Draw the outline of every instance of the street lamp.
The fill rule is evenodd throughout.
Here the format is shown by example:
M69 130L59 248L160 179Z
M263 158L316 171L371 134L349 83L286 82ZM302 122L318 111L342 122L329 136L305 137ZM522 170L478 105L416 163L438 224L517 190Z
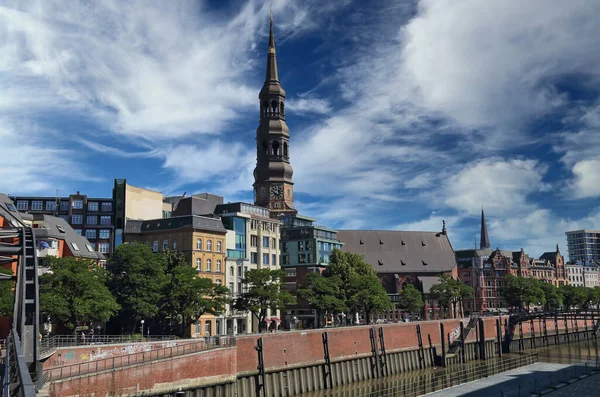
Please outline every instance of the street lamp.
M144 324L145 320L143 318L141 321L141 332L143 338L144 332Z

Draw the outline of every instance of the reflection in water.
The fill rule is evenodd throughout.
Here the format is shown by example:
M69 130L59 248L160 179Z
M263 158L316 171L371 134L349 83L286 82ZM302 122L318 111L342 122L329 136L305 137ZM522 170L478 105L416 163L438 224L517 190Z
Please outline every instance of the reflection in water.
M331 390L324 390L301 394L301 397L351 397L418 396L482 378L531 364L536 361L559 363L575 363L587 361L597 361L599 346L597 340L583 341L578 342L527 350L521 354L506 354L501 358L491 358L485 361L471 361L464 364L457 364L451 365L446 368L430 368L401 373L383 378L367 380L337 387ZM537 358L531 353L538 353Z

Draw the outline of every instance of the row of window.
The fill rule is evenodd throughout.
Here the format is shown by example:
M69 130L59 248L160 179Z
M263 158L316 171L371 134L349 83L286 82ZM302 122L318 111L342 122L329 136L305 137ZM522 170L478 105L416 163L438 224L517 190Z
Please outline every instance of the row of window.
M90 242L91 247L95 250L101 253L106 254L110 253L110 244L108 243L100 243ZM79 250L79 249L75 243L71 243L73 247L75 250Z
M98 218L100 218L100 225L111 225L111 216L101 216L99 217L95 215L88 215L86 218L86 225L98 225ZM83 215L75 214L71 216L71 224L83 224ZM68 215L62 215L61 217L66 220L68 220Z
M277 255L275 254L271 254L271 262L269 262L269 254L267 253L263 253L262 262L263 265L267 265L272 264L270 265L276 266L277 264ZM254 264L258 264L258 254L252 251L251 256L251 263Z
M110 237L110 230L108 229L87 229L85 232L85 237L89 239L97 239L95 238L104 239L109 239ZM77 234L81 236L82 234L82 229L74 229Z
M262 247L265 248L269 248L276 249L276 246L277 242L276 238L271 238L267 236L263 236L262 239ZM251 247L257 247L258 245L258 236L254 235L251 235Z
M100 207L102 211L107 212L112 211L112 202L103 202L101 203L93 201L94 202L88 202L88 211L98 211ZM40 200L31 200L31 210L44 210L44 201ZM29 210L29 200L17 200L17 209L21 211ZM56 201L45 201L45 210L52 211L56 210ZM73 209L83 209L83 200L72 200ZM68 211L69 207L69 201L60 201L60 211Z
M196 250L203 250L203 243L202 239L198 238L196 241ZM206 243L206 251L211 251L212 253L212 240L207 240ZM222 245L221 241L217 241L216 244L216 252L222 252ZM166 239L163 244L163 245L167 243Z
M207 258L205 266L206 272L212 272L212 260ZM202 262L201 258L197 258L196 261L196 270L198 271L202 271ZM221 272L221 260L217 260L216 263L216 267L215 271L217 272Z

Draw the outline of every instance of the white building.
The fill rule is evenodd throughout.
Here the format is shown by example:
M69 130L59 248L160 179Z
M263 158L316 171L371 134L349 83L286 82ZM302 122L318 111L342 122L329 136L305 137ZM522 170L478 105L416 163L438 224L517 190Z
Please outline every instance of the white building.
M244 291L245 287L242 282L246 272L253 269L268 268L274 270L280 270L280 221L271 218L269 209L241 202L216 205L215 214L220 216L225 227L229 230L227 234L226 284L229 288L231 296L234 300ZM226 312L222 317L227 325L221 330L221 334L233 334L258 332L258 319L251 313L234 310L228 306ZM268 319L276 324L280 323L279 311L268 312Z
M592 288L600 285L599 280L600 270L597 265L589 263L585 264L579 263L567 263L566 265L569 285L589 287Z

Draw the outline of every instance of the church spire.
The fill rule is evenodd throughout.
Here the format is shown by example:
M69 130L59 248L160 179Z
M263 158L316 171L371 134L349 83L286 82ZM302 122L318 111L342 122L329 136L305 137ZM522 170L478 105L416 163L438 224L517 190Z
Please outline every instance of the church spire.
M268 55L266 72L265 85L269 84L271 82L278 82L278 71L277 66L275 44L274 38L273 19L272 12L271 10L270 19L270 31L269 38Z
M490 249L491 245L489 240L487 228L485 218L483 207L482 208L481 219L481 223L480 244L480 249Z

